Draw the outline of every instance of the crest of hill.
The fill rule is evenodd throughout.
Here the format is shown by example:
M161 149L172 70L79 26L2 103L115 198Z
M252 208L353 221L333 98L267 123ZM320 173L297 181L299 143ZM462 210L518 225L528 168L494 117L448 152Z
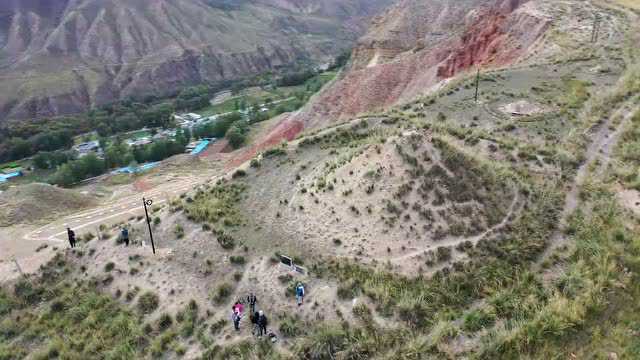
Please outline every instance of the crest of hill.
M35 183L31 184L13 187L0 195L0 226L10 226L17 223L32 223L65 213L84 209L96 205L96 200L90 196L84 195L72 190L63 189L47 184Z

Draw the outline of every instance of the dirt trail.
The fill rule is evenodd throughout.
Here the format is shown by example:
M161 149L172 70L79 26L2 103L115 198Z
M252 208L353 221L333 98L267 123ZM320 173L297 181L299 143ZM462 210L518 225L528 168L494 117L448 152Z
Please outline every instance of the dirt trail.
M564 234L569 216L576 210L580 202L579 196L581 189L588 177L591 173L593 164L598 160L597 166L592 173L597 176L601 175L611 160L611 154L625 126L630 120L633 114L632 107L635 102L638 101L638 96L624 102L606 121L603 121L591 128L588 132L592 134L592 140L589 144L585 153L585 160L580 166L566 196L560 217L558 228L551 237L549 245L540 257L535 266L540 266L554 251L568 242L568 238ZM616 126L615 119L622 119Z
M515 185L514 187L514 197L512 202L510 205L507 213L501 222L478 235L466 238L451 238L432 244L428 246L391 259L392 262L400 262L423 254L427 251L435 248L445 246L445 247L454 246L465 241L469 241L475 245L483 239L493 234L508 225L513 219L516 213L520 211L522 207L522 203L520 201L520 193Z

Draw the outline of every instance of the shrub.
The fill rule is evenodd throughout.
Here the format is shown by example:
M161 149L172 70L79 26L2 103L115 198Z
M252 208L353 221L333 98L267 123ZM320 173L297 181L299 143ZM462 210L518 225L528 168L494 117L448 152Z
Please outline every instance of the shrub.
M159 331L163 331L167 329L172 326L173 322L172 316L166 313L163 313L160 317L157 322L157 327Z
M281 147L274 147L276 148L269 149L264 152L263 155L266 158L279 156L283 156L287 154L286 150Z
M126 301L132 301L140 290L138 287L134 287L133 289L128 290L125 296Z
M282 335L286 337L294 337L302 334L303 328L302 321L298 315L293 316L285 316L281 321L279 326L279 330Z
M106 272L110 272L115 268L115 264L113 262L109 262L105 265L104 270Z
M482 309L474 309L469 312L464 316L463 323L463 329L470 332L475 332L488 327L492 326L495 322L496 318L495 314L492 310Z
M366 322L370 321L371 319L371 314L372 314L370 309L367 305L363 303L359 303L352 309L354 316Z
M283 275L279 275L278 278L279 282L284 285L290 283L292 280L293 282L293 276L289 274L285 274Z
M159 299L158 295L152 292L148 291L140 296L138 300L137 307L141 314L147 314L151 313L157 309L159 305Z
M226 326L227 322L225 319L221 319L211 324L210 329L211 334L214 335L218 334L222 329Z
M244 265L246 261L244 257L242 256L232 256L230 257L230 261L232 264L239 265Z
M176 224L175 228L174 229L174 233L177 239L179 239L183 238L185 234L183 226L180 224Z
M339 299L346 300L350 300L356 297L360 294L361 290L361 286L357 281L353 280L348 280L348 281L340 283L337 290L337 295Z
M447 247L438 247L436 251L436 257L439 262L442 262L447 261L451 259L451 249Z
M40 301L41 297L43 296L44 290L40 287L35 287L32 283L25 280L21 280L14 285L14 294L19 300L28 305L32 305Z
M217 238L217 240L220 245L223 249L230 250L234 248L235 246L235 239L230 235L223 232L223 233L219 234Z
M15 302L9 295L9 294L4 291L4 289L0 289L0 317L4 316L4 315L9 313L13 309L15 308L17 304Z
M245 177L247 175L246 171L242 170L243 169L238 169L232 174L232 178L235 179L242 177Z
M232 293L233 289L231 285L227 283L222 283L217 287L212 296L212 300L217 304L221 304L227 300Z

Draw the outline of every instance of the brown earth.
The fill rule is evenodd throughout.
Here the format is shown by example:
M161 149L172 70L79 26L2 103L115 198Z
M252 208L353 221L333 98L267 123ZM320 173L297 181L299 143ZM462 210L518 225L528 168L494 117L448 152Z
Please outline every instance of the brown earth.
M90 196L81 194L72 190L62 189L51 185L35 183L26 185L8 188L10 189L0 195L0 226L10 226L16 224L34 223L57 216L87 208L93 207L97 205L97 200Z
M334 82L300 112L283 120L283 124L267 136L277 137L282 128L295 128L303 124L304 129L317 129L337 121L365 113L383 109L396 104L406 102L436 89L448 79L476 67L487 68L498 67L516 63L527 55L536 42L544 35L551 22L537 7L541 1L476 0L453 5L445 1L423 1L407 0L400 2L385 13L376 18L370 31L360 41L352 55L351 66Z

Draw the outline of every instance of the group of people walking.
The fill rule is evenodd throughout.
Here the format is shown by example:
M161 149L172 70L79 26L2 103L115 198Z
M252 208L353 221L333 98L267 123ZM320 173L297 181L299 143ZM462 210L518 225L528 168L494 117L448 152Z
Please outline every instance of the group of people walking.
M267 331L268 319L262 310L256 312L257 297L252 292L246 297L246 302L249 306L249 315L252 326L252 334L262 337L263 335L267 335ZM244 305L243 301L239 300L232 306L232 320L236 331L240 331L240 320L242 319L244 312Z
M257 298L254 293L250 293L245 300L237 300L232 307L232 323L233 321L235 331L240 331L240 322L243 317L245 306L245 302L249 307L249 316L252 326L252 334L261 337L264 335L268 335L267 329L268 323L268 319L262 310L256 311ZM296 300L297 305L300 306L303 304L305 293L305 288L302 283L298 283L295 288Z

